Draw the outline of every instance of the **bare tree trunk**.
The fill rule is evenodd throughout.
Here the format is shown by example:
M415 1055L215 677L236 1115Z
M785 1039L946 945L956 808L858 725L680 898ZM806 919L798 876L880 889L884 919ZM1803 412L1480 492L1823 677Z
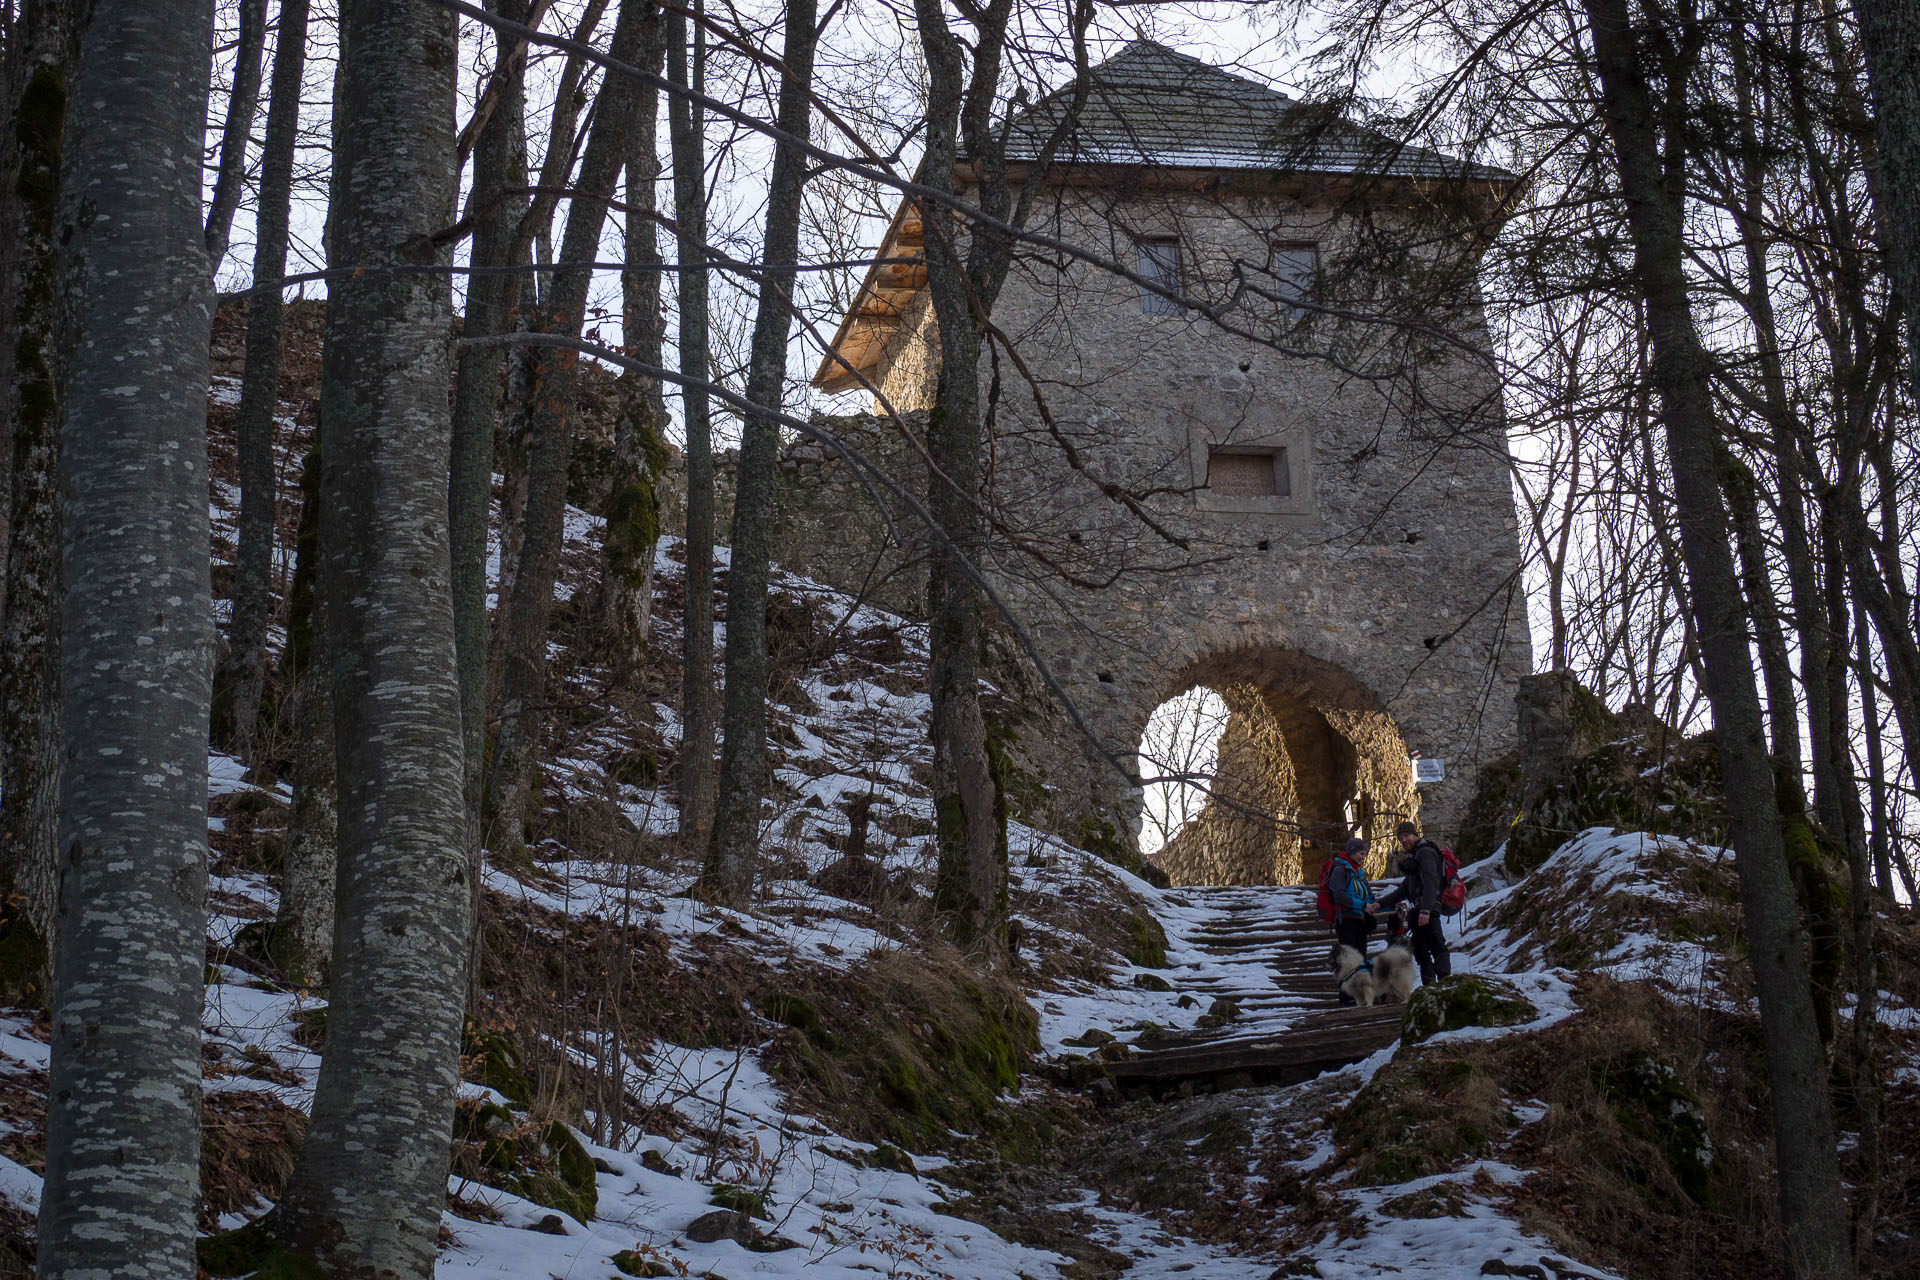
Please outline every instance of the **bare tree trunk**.
M463 739L463 791L467 816L466 845L471 887L470 936L477 943L483 849L483 797L489 658L489 635L487 567L496 428L500 408L504 349L471 347L461 351L453 412L449 494L451 567ZM494 73L497 98L476 142L469 210L475 224L470 259L475 268L507 268L520 264L514 252L523 199L510 193L526 182L524 163L526 43L499 34L500 50ZM462 336L481 337L507 332L521 291L518 275L504 271L469 276ZM491 0L489 11L522 23L530 14L529 0ZM469 988L477 984L478 955L469 958Z
M660 505L657 483L668 462L663 433L669 419L659 379L627 372L619 380L620 409L615 428L613 474L604 530L599 608L603 644L616 679L632 681L646 661ZM661 368L664 346L660 255L656 219L660 171L657 130L658 92L650 86L636 85L626 170L625 269L622 274L624 344L641 361ZM650 12L643 68L657 76L664 61L667 21L657 8Z
M214 188L206 222L205 239L210 275L217 273L228 247L232 222L243 192L249 136L258 105L266 20L266 0L239 0L239 26L235 56L235 71L220 148Z
M317 601L320 456L317 446L306 457L300 480L303 501L297 537L295 570L291 593L286 679L294 691L294 721L297 731L291 782L293 792L282 869L280 901L270 944L271 958L294 980L317 985L325 981L332 959L338 827L332 707L323 610Z
M457 1084L470 902L461 731L447 529L451 304L446 274L385 271L395 265L446 265L446 256L420 247L452 219L457 26L451 12L418 1L352 0L343 13L344 81L337 132L330 263L342 271L330 288L322 391L321 602L330 657L339 795L337 922L326 1047L306 1140L272 1225L280 1244L336 1275L429 1277L435 1258Z
M1764 209L1768 156L1759 144L1749 56L1743 38L1729 42L1741 136L1739 152L1740 202L1736 211L1741 229L1747 276L1743 302L1756 331L1761 386L1779 483L1777 497L1783 547L1812 738L1805 763L1814 773L1816 800L1832 794L1832 782L1826 744L1832 740L1826 729L1832 719L1824 673L1828 667L1826 637L1822 623L1802 482L1803 464L1797 453L1799 425L1789 401L1772 298L1772 276L1766 256L1770 230ZM1797 776L1802 768L1797 710L1791 703L1784 718L1772 707L1777 695L1772 674L1768 677L1768 694L1774 753ZM1746 546L1745 514L1736 507L1736 520L1741 526L1743 564L1754 555ZM1784 750L1791 735L1792 752Z
M981 494L984 437L979 400L980 328L976 325L961 229L950 209L930 204L923 208L930 290L940 332L941 366L927 432L930 467L929 508L949 545L930 562L928 585L933 802L938 856L934 904L958 942L994 955L999 951L998 927L1005 910L1005 836L995 823L997 787L988 753L979 689L984 599L969 570L980 562L986 532L976 504ZM921 180L931 187L954 190L966 80L961 50L936 2L920 0L915 7L929 76L928 135ZM979 40L976 56L997 65L1008 5L998 0L990 13L995 35Z
M587 59L576 50L563 63L553 102L545 155L529 201L514 200L520 212L505 260L518 268L538 262L543 270L513 276L509 296L513 303L502 316L511 319L517 306L530 311L541 305L550 287L551 273L543 269L549 257L550 226L559 197L573 169L582 139L577 125L586 98L580 87L587 70ZM526 499L529 416L523 411L530 393L526 381L532 365L525 359L506 360L504 401L508 415L504 455L495 461L503 478L499 525L499 569L495 587L502 615L514 589L523 542ZM489 633L486 664L485 716L497 716L502 694L505 629L496 624ZM610 0L587 0L571 39L582 46L592 40ZM508 140L514 186L528 169L525 121ZM476 826L485 829L484 779L475 783ZM525 328L524 314L511 322ZM478 858L480 837L476 835L475 854ZM524 115L524 78L521 107Z
M59 400L55 365L58 288L53 240L73 31L67 5L41 2L24 5L9 53L24 81L11 124L15 168L12 207L18 222L12 250L17 273L12 281L12 360L6 392L11 439L4 629L0 631L0 922L0 989L15 1000L44 1000L52 946L59 767L59 536L58 470Z
M241 495L227 689L235 755L252 762L267 661L267 635L272 606L271 573L278 486L274 446L274 412L277 406L284 307L278 281L285 275L295 146L297 139L309 0L282 0L263 153L251 295L248 300L245 363L236 423Z
M986 439L979 373L982 339L1016 247L1011 237L983 220L964 230L949 206L930 202L923 207L928 285L940 336L941 366L927 431L930 463L929 506L945 544L931 559L928 580L933 801L937 855L934 905L959 944L976 950L991 967L1001 956L1006 918L1006 808L981 703L979 674L986 598L977 577L987 543L983 456ZM996 0L965 14L975 31L968 42L955 35L938 0L915 0L918 33L929 76L926 147L921 182L942 191L955 192L962 146L974 179L974 199L992 221L1023 225L1035 192L1044 188L1053 153L1077 121L1087 90L1085 33L1093 6L1078 0L1070 13L1076 72L1070 98L1015 197L1007 172L1004 129L995 129L993 115L1013 2Z
M531 440L523 549L501 622L503 666L499 722L487 789L489 846L510 859L524 859L527 813L537 797L529 794L546 716L547 639L563 541L579 354L570 350L530 348L527 407ZM538 331L576 337L582 332L592 270L609 204L627 155L627 134L633 96L627 79L610 75L604 80L572 199L551 291L541 302ZM608 52L619 62L634 63L640 54L650 0L623 0Z
M759 851L760 815L769 771L766 742L768 679L765 625L780 428L774 417L749 414L745 420L737 474L728 591L723 748L715 822L701 877L701 892L713 900L739 906L750 899ZM797 144L777 143L770 180L756 322L752 339L747 400L777 409L783 400L806 162ZM777 123L783 132L802 139L809 133L817 7L814 0L788 0Z
M1881 172L1874 191L1881 218L1880 236L1886 247L1895 294L1905 303L1908 333L1909 375L1915 396L1920 398L1920 4L1913 0L1860 0L1856 7L1870 83Z
M1864 834L1859 829L1858 784L1849 788L1851 826L1848 832L1849 899L1855 1004L1852 1012L1851 1059L1851 1091L1859 1121L1859 1150L1863 1173L1857 1181L1853 1220L1855 1258L1870 1271L1881 1186L1881 1087L1874 1047L1874 1029L1878 1015L1878 996L1875 911L1880 902L1874 892L1873 863ZM1868 716L1874 715L1864 628L1858 638L1863 706ZM1870 781L1876 800L1874 841L1884 848L1884 830L1878 826L1883 816L1878 806L1883 790L1876 779ZM1842 585L1829 589L1836 609L1858 611L1858 603L1849 603ZM1846 577L1836 571L1834 577L1843 585ZM1869 761L1870 774L1878 761Z
M1883 548L1877 558L1875 544L1887 539L1874 537L1861 504L1858 485L1838 487L1833 499L1839 514L1838 535L1854 595L1873 622L1886 663L1891 705L1905 748L1902 753L1910 781L1920 790L1920 755L1914 748L1920 741L1920 646L1908 615L1909 606L1897 551L1889 557Z
M1658 119L1627 0L1587 0L1603 113L1617 162L1633 251L1633 275L1643 302L1654 351L1652 377L1660 395L1691 600L1716 734L1764 1032L1788 1273L1795 1277L1849 1277L1853 1271L1825 1066L1809 987L1805 946L1777 815L1779 811L1747 645L1747 623L1728 539L1728 521L1715 478L1719 436L1711 395L1712 366L1694 327L1685 265L1681 186L1666 170Z
M168 1278L194 1275L200 1151L201 1016L206 915L206 745L213 653L205 433L212 298L200 209L200 152L205 124L211 3L95 0L80 48L67 120L56 235L62 303L62 752L59 915L55 943L46 1169L39 1218L38 1274L51 1280L99 1276Z
M709 842L715 799L715 695L713 685L713 557L714 493L708 396L691 384L683 389L686 480L686 563L682 666L682 738L679 748L679 836L682 850L704 850ZM673 169L679 287L679 369L683 376L704 382L709 379L709 309L704 172L704 128L701 110L682 93L669 94L668 110ZM685 16L669 13L668 79L675 88L704 90L704 36L696 25L690 45ZM703 12L701 0L694 0L696 18Z
M1797 778L1801 771L1798 701L1794 694L1791 667L1759 520L1755 476L1722 442L1720 449L1720 466L1735 538L1740 576L1754 615L1754 628L1767 702L1771 750L1777 763Z
M1854 602L1858 673L1867 761L1871 819L1871 843L1877 890L1883 901L1891 903L1895 897L1891 861L1887 778L1870 637L1864 610L1856 598Z

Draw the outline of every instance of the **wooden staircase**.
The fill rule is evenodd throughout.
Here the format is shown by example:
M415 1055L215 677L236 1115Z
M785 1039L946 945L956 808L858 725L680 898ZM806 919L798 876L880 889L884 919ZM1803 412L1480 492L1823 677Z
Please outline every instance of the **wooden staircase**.
M1215 1029L1168 1036L1136 1046L1136 1056L1109 1065L1112 1081L1124 1091L1161 1093L1184 1089L1296 1083L1365 1058L1398 1040L1402 1007L1394 1003L1362 1008L1342 1008L1328 962L1332 938L1315 911L1313 889L1301 886L1180 887L1168 900L1194 906L1192 928L1171 930L1188 951L1203 953L1205 961L1188 963L1189 976L1175 976L1180 989L1206 1001L1223 997L1236 1002L1240 1017Z

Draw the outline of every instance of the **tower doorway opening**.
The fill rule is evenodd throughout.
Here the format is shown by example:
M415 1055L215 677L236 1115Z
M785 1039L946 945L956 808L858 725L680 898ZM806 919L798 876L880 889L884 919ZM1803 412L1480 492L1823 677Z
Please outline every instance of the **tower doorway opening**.
M1296 653L1240 654L1202 664L1189 674L1184 687L1154 710L1140 739L1139 769L1146 786L1139 847L1178 884L1313 883L1328 855L1355 835L1369 843L1369 872L1382 873L1390 863L1393 827L1415 814L1418 802L1409 757L1397 727L1372 693L1344 671Z

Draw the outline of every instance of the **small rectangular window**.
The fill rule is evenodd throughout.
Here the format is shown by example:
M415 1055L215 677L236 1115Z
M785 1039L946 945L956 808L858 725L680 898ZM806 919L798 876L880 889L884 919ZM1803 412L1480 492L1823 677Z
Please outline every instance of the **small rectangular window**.
M1180 242L1174 238L1156 238L1142 241L1139 246L1136 270L1139 275L1177 295L1183 288ZM1148 315L1181 315L1183 309L1175 300L1143 287L1141 291L1142 312Z
M1280 243L1274 245L1272 251L1272 268L1278 294L1285 301L1310 298L1313 294L1318 269L1317 248L1313 243Z
M1290 477L1285 450L1238 451L1220 449L1209 452L1208 487L1214 494L1237 497L1286 497L1291 495Z

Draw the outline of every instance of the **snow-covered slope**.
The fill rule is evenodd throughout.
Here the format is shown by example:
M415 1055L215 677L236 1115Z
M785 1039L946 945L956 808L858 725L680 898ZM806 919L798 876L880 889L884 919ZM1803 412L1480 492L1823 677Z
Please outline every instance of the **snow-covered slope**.
M697 868L678 850L670 766L681 735L671 658L630 688L560 642L534 866L486 872L489 969L469 1060L439 1273L451 1277L761 1276L1264 1280L1265 1276L1602 1278L1767 1271L1766 1194L1732 1188L1766 1186L1765 1133L1751 1062L1755 1023L1725 851L1605 829L1578 834L1534 872L1508 883L1496 859L1468 871L1483 891L1451 927L1466 1000L1444 1005L1436 1034L1294 1086L1124 1099L1063 1066L1104 1035L1149 1051L1155 1035L1195 1028L1218 990L1254 991L1238 1030L1282 1036L1313 1001L1282 990L1255 955L1223 956L1202 944L1256 897L1162 890L1019 821L1010 828L1011 902L1024 942L1011 980L980 980L932 938L924 630L800 577L776 575L771 725L776 769L754 909L735 913L682 896ZM213 866L206 1008L207 1230L233 1228L265 1212L297 1145L319 1066L326 1004L234 946L242 928L274 914L273 856L289 796L218 753L210 760ZM0 1010L0 1231L24 1244L37 1203L47 1054L44 1017ZM1910 965L1902 959L1881 1001L1889 1116L1887 1203L1914 1183L1915 1151L1895 1149L1920 1100L1920 1021ZM655 652L677 652L682 549L662 540ZM598 520L570 512L567 594L580 590L594 561ZM873 871L841 874L860 810ZM1682 1230L1700 1264L1662 1266L1657 1245ZM215 483L216 535L231 529L233 492ZM1298 888L1271 892L1275 915L1308 909ZM569 1185L565 1147L593 1166ZM1890 1241L1915 1227L1889 1207ZM1887 924L1911 942L1905 914Z

